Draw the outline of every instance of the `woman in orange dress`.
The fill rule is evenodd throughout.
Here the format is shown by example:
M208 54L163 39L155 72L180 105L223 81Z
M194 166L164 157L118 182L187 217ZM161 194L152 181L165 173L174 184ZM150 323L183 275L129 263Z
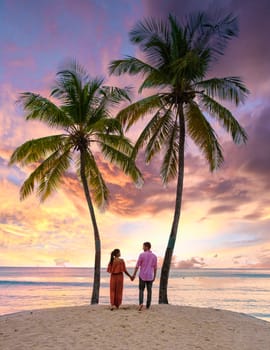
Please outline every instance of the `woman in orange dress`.
M123 273L124 273L129 276L132 281L132 276L130 275L126 269L125 263L123 259L120 258L121 254L119 249L114 249L111 254L111 257L107 270L111 275L110 280L110 295L111 311L115 308L119 308L122 302L123 288L123 284L124 278Z

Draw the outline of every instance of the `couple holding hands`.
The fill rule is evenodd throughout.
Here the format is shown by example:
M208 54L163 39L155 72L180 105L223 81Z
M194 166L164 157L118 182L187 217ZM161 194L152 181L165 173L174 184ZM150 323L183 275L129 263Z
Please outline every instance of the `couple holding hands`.
M149 309L151 304L152 294L152 285L156 277L157 265L157 259L156 255L152 253L151 248L151 243L146 241L143 245L143 253L140 254L138 258L137 263L132 276L127 272L124 260L120 258L121 254L119 249L114 249L111 254L111 258L107 270L111 275L110 280L110 295L111 311L115 308L119 308L122 302L123 288L123 284L124 278L123 273L130 277L132 282L135 278L138 270L140 269L139 276L139 311L141 311L143 307L144 291L146 286L147 290L147 297L146 308Z

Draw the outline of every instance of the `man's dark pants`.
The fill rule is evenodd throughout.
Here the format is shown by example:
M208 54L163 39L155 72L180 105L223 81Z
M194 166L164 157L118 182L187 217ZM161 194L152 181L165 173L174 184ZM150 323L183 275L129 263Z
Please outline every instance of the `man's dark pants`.
M145 285L147 289L147 298L146 307L149 308L151 304L152 294L152 287L153 281L145 281L140 278L139 279L139 304L142 305L143 303L144 295Z

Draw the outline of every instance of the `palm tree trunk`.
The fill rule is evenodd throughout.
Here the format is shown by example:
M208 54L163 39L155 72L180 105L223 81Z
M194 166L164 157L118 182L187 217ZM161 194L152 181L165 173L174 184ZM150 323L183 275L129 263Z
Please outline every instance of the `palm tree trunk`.
M99 232L97 225L94 209L91 198L85 173L85 160L83 154L83 150L80 153L80 173L83 186L85 195L87 201L91 219L93 227L94 232L95 250L94 276L93 287L92 291L91 304L98 304L99 302L100 279L101 259L101 244Z
M182 195L183 190L184 170L184 157L185 135L185 124L183 108L182 102L178 107L178 113L180 130L179 137L178 160L178 173L176 193L175 209L174 213L174 217L170 234L164 258L161 271L159 291L159 304L168 304L168 299L167 292L169 275L173 253L174 248L176 240L181 211Z

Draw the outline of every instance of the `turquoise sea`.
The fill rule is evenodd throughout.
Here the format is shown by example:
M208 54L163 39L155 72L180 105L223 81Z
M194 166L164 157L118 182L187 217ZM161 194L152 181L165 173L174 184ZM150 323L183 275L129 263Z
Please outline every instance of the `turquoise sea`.
M168 294L170 304L185 305L229 310L247 314L270 322L270 270L260 269L253 270L241 269L172 269L170 275ZM53 307L89 304L91 295L91 289L93 277L93 268L48 268L26 267L0 267L0 315L29 310ZM125 276L123 304L138 304L138 278L133 283ZM100 304L109 304L109 274L102 268L100 296ZM153 304L158 303L158 277L153 288ZM133 272L131 267L128 271Z

